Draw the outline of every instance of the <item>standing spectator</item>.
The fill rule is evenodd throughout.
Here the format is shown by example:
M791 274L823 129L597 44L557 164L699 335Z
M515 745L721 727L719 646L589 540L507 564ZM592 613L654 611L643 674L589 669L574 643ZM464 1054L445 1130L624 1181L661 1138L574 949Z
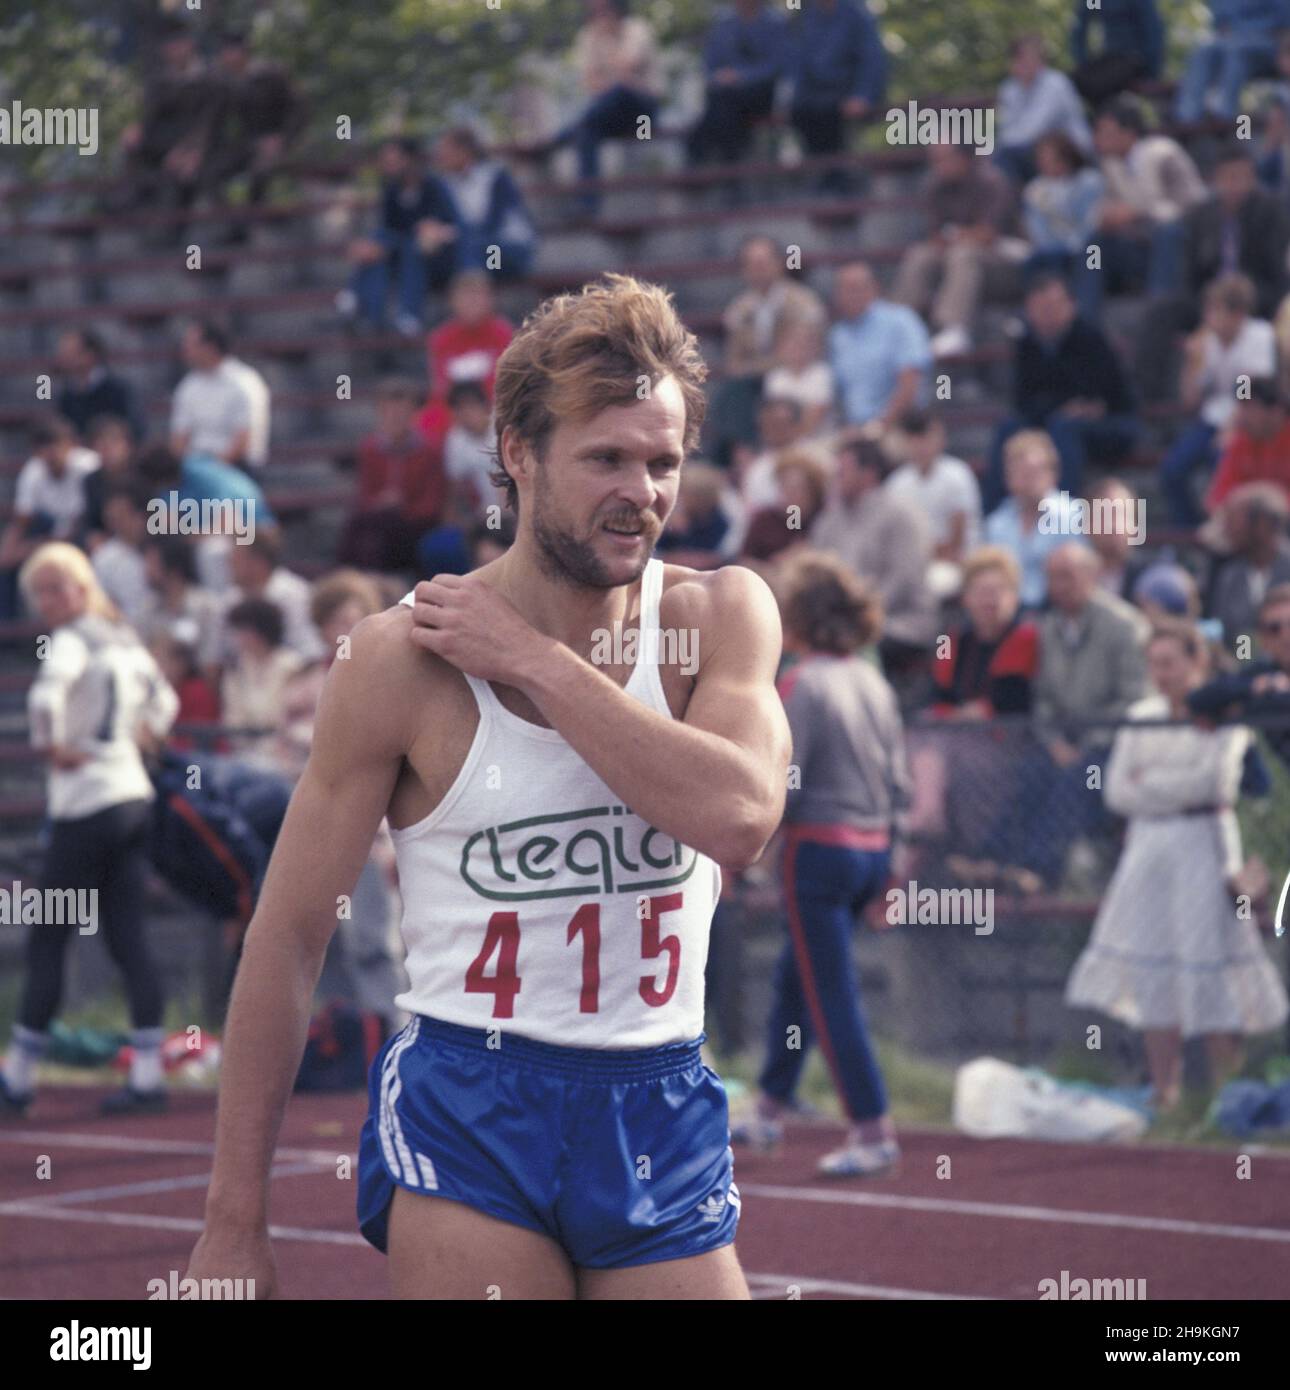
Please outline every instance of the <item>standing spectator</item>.
M1024 269L1031 279L1043 271L1055 271L1068 277L1080 311L1090 323L1099 321L1102 295L1102 271L1089 266L1088 248L1094 242L1105 184L1101 172L1087 161L1078 147L1065 134L1055 133L1043 137L1034 145L1038 176L1025 186L1023 197L1024 228L1032 250Z
M600 143L606 138L638 137L643 119L651 129L657 119L662 88L662 77L654 32L646 20L630 15L630 0L585 0L587 19L576 36L573 58L588 103L578 117L556 134L544 148L546 152L573 142L577 152L579 176L584 182L600 178ZM599 209L600 194L588 189L581 196L583 211L593 218Z
M489 272L504 280L522 280L531 270L537 249L537 235L522 194L510 171L502 163L487 158L481 140L469 126L458 126L441 135L435 146L435 163L440 179L455 206L457 235L452 243L455 271L475 270Z
M95 905L92 920L80 928L99 930L123 979L129 1004L132 1056L126 1089L103 1099L100 1109L109 1114L155 1113L166 1108L161 1050L164 1033L163 984L147 944L147 832L154 792L140 752L162 740L174 721L178 700L155 664L102 591L83 552L66 542L52 542L38 549L22 567L23 595L53 639L28 694L32 746L47 760L47 804L50 832L41 881L45 891L87 895ZM77 922L60 919L33 923L27 941L25 977L11 1046L0 1072L0 1110L23 1113L34 1095L36 1067L50 1044L50 1028L63 996L66 947L77 933Z
M776 83L783 71L791 39L784 17L768 9L764 0L737 0L716 18L706 36L703 57L706 79L705 109L686 139L689 162L698 164L713 156L725 162L736 162L747 153L754 124L771 113Z
M88 329L78 328L63 334L58 343L57 363L65 379L56 399L56 409L61 416L71 421L82 438L87 438L92 421L98 416L113 416L125 421L136 437L141 434L143 424L133 388L121 377L109 370L105 345L99 335Z
M1007 236L1015 217L1015 199L1005 177L986 161L975 157L971 145L933 144L928 151L930 179L927 189L928 217L933 234L908 249L902 259L893 297L928 318L936 332L930 347L936 357L959 355L971 349L973 323L990 274L1010 264L1019 265L1024 249L1018 239Z
M1262 481L1273 483L1290 499L1290 429L1285 400L1274 378L1260 376L1249 383L1247 398L1238 401L1232 420L1232 428L1205 498L1205 510L1211 515L1234 488L1243 483Z
M429 442L416 427L416 416L421 397L420 389L410 380L395 377L382 383L377 393L376 428L359 446L358 495L339 550L342 562L362 569L405 570L415 567L417 542L442 519L447 501L442 446Z
M377 157L382 181L379 224L369 236L356 239L349 247L349 258L356 268L348 288L337 294L337 309L345 319L362 318L372 329L383 329L387 321L387 304L392 282L397 284L397 308L393 319L395 330L406 337L420 334L427 290L439 291L446 287L455 269L456 212L452 199L440 180L425 173L420 145L415 139L406 137L384 142Z
M1156 0L1100 0L1095 8L1085 0L1074 0L1074 17L1071 39L1072 56L1076 67L1072 76L1075 86L1087 102L1097 108L1136 81L1159 78L1163 64L1165 35ZM1101 28L1101 41L1095 54L1088 37L1095 25Z
M755 420L758 403L764 392L764 377L775 365L775 346L780 334L796 324L823 328L828 319L824 304L810 287L789 277L785 252L771 237L756 233L743 241L738 252L740 276L744 286L723 312L725 378L714 388L705 430L707 451L718 465L728 466L734 445L756 440Z
M847 425L872 425L879 432L885 431L909 408L924 403L926 376L934 360L927 330L919 316L907 306L881 299L874 272L862 261L840 266L834 277L834 295L837 318L828 335L829 358L840 390L842 416Z
M981 523L981 499L976 477L964 460L946 453L947 436L943 421L928 410L908 410L898 423L896 450L903 463L892 472L884 486L888 493L906 500L928 519L933 547L932 588L940 597L957 593L961 565L966 555L976 547Z
M1184 218L1188 210L1205 199L1208 191L1190 155L1171 137L1148 133L1141 106L1130 97L1115 98L1097 114L1093 135L1107 189L1100 209L1098 242L1102 252L1102 272L1108 279L1107 291L1121 292L1143 288L1154 294L1168 294L1178 289Z
M1264 596L1279 586L1290 583L1290 540L1286 533L1290 504L1284 492L1270 483L1256 482L1239 485L1225 499L1218 514L1223 539L1230 553L1216 562L1208 581L1204 607L1207 615L1220 621L1223 641L1229 650L1237 653L1239 642L1252 640Z
M91 420L88 434L90 449L100 460L100 467L85 475L83 481L84 510L80 525L79 540L91 551L104 530L103 511L104 490L109 482L128 478L133 475L136 453L135 440L127 423L122 418L104 415Z
M1060 275L1044 274L1032 282L1025 299L1025 331L1016 348L1014 364L1013 414L1000 425L993 445L989 468L982 485L985 508L993 507L1003 491L1003 447L1017 430L1042 428L1050 435L1061 459L1060 489L1073 493L1081 491L1086 462L1112 467L1128 455L1140 437L1134 398L1128 375L1111 343L1099 327L1080 318L1068 284Z
M755 1113L732 1129L732 1141L770 1147L782 1137L782 1115L792 1108L809 1046L819 1042L850 1127L843 1147L821 1158L817 1172L830 1177L874 1176L892 1168L900 1155L882 1076L862 1010L851 953L851 937L858 914L886 886L895 832L909 802L911 788L899 709L892 689L860 653L881 631L882 608L873 590L833 559L806 552L790 564L783 586L785 648L801 658L780 684L801 780L788 793L784 829L783 883L789 938L779 959ZM795 1028L800 1030L800 1047L785 1045Z
M1040 430L1024 430L1011 436L1004 448L1004 473L1008 496L985 518L984 539L988 544L1004 548L1013 555L1021 568L1021 601L1029 609L1042 607L1047 593L1046 560L1075 530L1071 500L1056 490L1059 462L1057 451L1050 437Z
M786 399L795 401L802 409L801 427L804 438L820 435L831 425L837 387L830 366L824 355L824 335L822 326L790 321L777 333L774 364L763 380L763 394L768 399Z
M204 173L204 183L217 192L230 180L249 174L247 197L252 206L264 200L273 172L304 125L305 109L286 70L276 63L252 57L246 33L228 28L219 38L214 77L219 110L214 129L211 152Z
M862 3L851 0L809 0L799 19L791 67L792 89L791 120L809 156L836 156L843 150L845 123L870 118L884 100L889 65L877 25ZM831 168L820 183L823 191L845 192L848 183L841 169Z
M252 406L243 375L236 367L230 368L229 338L222 328L207 320L188 325L182 337L182 354L189 370L174 390L170 424L170 450L186 462L190 457L204 457L235 466L242 465L251 448Z
M1175 119L1182 124L1197 122L1209 112L1226 121L1238 115L1242 88L1252 78L1274 72L1277 31L1286 25L1287 16L1282 0L1209 0L1215 33L1212 40L1198 44L1191 52L1176 95Z
M144 543L148 534L148 515L149 489L137 480L120 479L110 483L105 492L103 510L107 536L92 554L92 567L104 591L116 606L125 621L138 631L146 619L151 605L151 594L144 555Z
M1242 1035L1271 1031L1287 1017L1287 994L1260 943L1256 922L1236 909L1243 864L1235 809L1252 732L1242 726L1208 731L1187 721L1189 696L1201 686L1208 663L1204 642L1193 626L1178 621L1159 629L1149 643L1148 658L1155 693L1135 703L1128 713L1133 721L1173 719L1175 726L1135 729L1132 724L1117 733L1106 776L1106 804L1129 820L1124 850L1102 902L1089 942L1073 969L1064 994L1069 1005L1097 1009L1143 1033L1155 1104L1162 1112L1173 1108L1181 1098L1183 1039L1202 1036L1215 1091L1240 1068Z
M888 676L900 691L912 693L925 666L936 629L937 609L927 580L932 547L929 523L916 507L883 487L885 460L880 448L870 440L845 443L839 450L830 499L813 524L810 535L812 546L834 553L857 574L875 585L886 615L879 653Z
M74 538L81 526L85 509L84 480L101 465L95 453L76 444L76 431L70 422L53 414L41 420L31 431L32 455L19 472L14 494L13 513L0 541L0 616L12 619L17 615L17 570L44 540Z
M1277 366L1276 338L1271 323L1252 317L1256 300L1254 285L1244 276L1234 272L1216 279L1205 293L1203 325L1186 341L1180 401L1185 411L1199 415L1173 443L1161 464L1161 485L1170 504L1171 520L1179 526L1196 526L1205 519L1192 494L1192 477L1199 471L1209 478L1220 455L1225 434L1234 421L1243 386L1252 379L1275 377Z
M231 551L229 565L233 588L223 601L223 631L221 635L221 659L226 660L231 653L227 637L229 614L238 603L247 599L266 600L281 612L283 623L282 641L304 661L316 660L321 652L321 638L310 617L310 582L280 564L281 535L275 528L259 527L252 543L235 545Z
M1035 175L1033 148L1038 140L1054 132L1066 135L1081 151L1091 152L1091 133L1078 92L1065 74L1047 65L1044 39L1034 34L1018 37L1009 44L1009 76L999 86L997 101L998 134L995 161L1017 184L1025 183Z
M442 442L453 421L446 401L453 385L463 382L478 382L491 404L497 362L514 335L514 328L510 321L496 312L492 278L484 271L464 271L454 277L448 293L450 316L429 335L427 342L430 397L418 425L431 443Z

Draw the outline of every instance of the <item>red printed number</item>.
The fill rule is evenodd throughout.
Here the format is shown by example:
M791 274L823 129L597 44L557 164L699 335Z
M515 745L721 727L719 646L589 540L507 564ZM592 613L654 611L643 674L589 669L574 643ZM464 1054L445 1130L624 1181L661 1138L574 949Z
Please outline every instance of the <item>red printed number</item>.
M498 912L490 917L482 949L466 971L466 993L491 993L494 997L493 1018L512 1018L514 1013L514 998L522 986L517 970L520 930L516 912ZM651 959L668 954L667 976L661 989L655 976L641 976L639 987L641 997L651 1008L665 1005L675 992L679 971L681 944L678 935L661 936L659 920L663 913L681 910L684 896L680 892L648 900L648 914L642 921L642 959ZM582 1013L598 1013L600 978L600 904L590 902L580 907L569 922L566 941L571 946L577 937L582 936L582 963L579 1008ZM497 953L496 973L487 976L484 969Z

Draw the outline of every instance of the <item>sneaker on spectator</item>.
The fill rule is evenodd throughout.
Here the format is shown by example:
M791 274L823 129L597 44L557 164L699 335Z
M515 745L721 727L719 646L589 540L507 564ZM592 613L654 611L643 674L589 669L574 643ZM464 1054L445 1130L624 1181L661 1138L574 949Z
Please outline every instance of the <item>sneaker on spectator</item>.
M971 350L972 344L970 336L964 326L954 325L941 330L932 337L930 346L934 357L939 358L963 355Z
M821 1176L836 1177L863 1177L876 1176L893 1171L899 1163L900 1151L898 1143L893 1139L874 1144L849 1144L824 1156L819 1162L816 1170Z
M754 1110L746 1117L732 1124L730 1130L730 1142L764 1151L773 1148L782 1141L784 1132L783 1124L779 1120L764 1118Z

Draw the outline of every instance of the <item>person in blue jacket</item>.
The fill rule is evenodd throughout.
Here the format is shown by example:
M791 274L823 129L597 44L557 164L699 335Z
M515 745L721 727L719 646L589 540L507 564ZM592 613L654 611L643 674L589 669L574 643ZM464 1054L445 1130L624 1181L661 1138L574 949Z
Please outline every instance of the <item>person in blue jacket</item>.
M706 101L703 115L689 133L687 147L690 163L700 163L712 157L728 162L740 159L747 151L754 123L771 113L777 80L783 72L789 44L787 19L769 9L763 0L736 0L732 7L720 14L709 31L705 43Z
M1199 121L1209 112L1223 119L1232 119L1238 113L1242 88L1254 77L1274 74L1278 31L1290 26L1290 0L1209 0L1215 33L1210 41L1198 44L1190 54L1177 92L1175 118L1180 123Z
M842 149L846 121L872 117L884 98L888 73L887 58L876 23L862 4L849 0L811 0L797 23L797 39L792 56L793 95L790 116L809 156L837 155ZM837 171L831 171L825 182L833 191L845 186Z
M1071 51L1074 67L1071 78L1081 96L1095 108L1123 91L1134 81L1160 78L1164 56L1164 30L1156 0L1100 0L1099 8L1091 8L1087 0L1074 0L1074 17L1071 34ZM1095 31L1100 33L1100 43L1095 45L1091 40Z
M504 164L488 158L481 140L469 126L458 126L443 133L435 144L435 168L455 210L456 237L451 243L454 259L454 273L470 270L492 270L505 279L523 279L531 269L537 248L537 234L518 185Z

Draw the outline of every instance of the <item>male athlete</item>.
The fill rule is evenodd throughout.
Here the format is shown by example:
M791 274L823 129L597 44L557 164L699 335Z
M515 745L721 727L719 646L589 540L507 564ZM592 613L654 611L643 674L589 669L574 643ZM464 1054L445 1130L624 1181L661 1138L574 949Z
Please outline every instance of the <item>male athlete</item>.
M388 1254L394 1295L404 1298L748 1298L733 1244L738 1217L724 1089L700 1059L704 967L721 866L744 868L759 856L783 813L790 737L773 681L782 643L777 607L764 581L743 567L702 574L651 558L702 420L704 364L664 290L612 275L605 282L547 302L527 322L498 363L496 405L499 459L519 522L513 548L469 577L439 577L354 630L350 659L335 661L323 693L310 761L291 803L245 947L228 1018L212 1183L190 1275L255 1278L257 1293L271 1293L276 1279L268 1235L268 1173L281 1119L303 1050L312 996L341 895L350 893L382 816L388 815L398 857L410 989L396 1000L413 1018L375 1060L360 1150L357 1215L365 1237ZM664 662L659 655L696 647L698 660Z

